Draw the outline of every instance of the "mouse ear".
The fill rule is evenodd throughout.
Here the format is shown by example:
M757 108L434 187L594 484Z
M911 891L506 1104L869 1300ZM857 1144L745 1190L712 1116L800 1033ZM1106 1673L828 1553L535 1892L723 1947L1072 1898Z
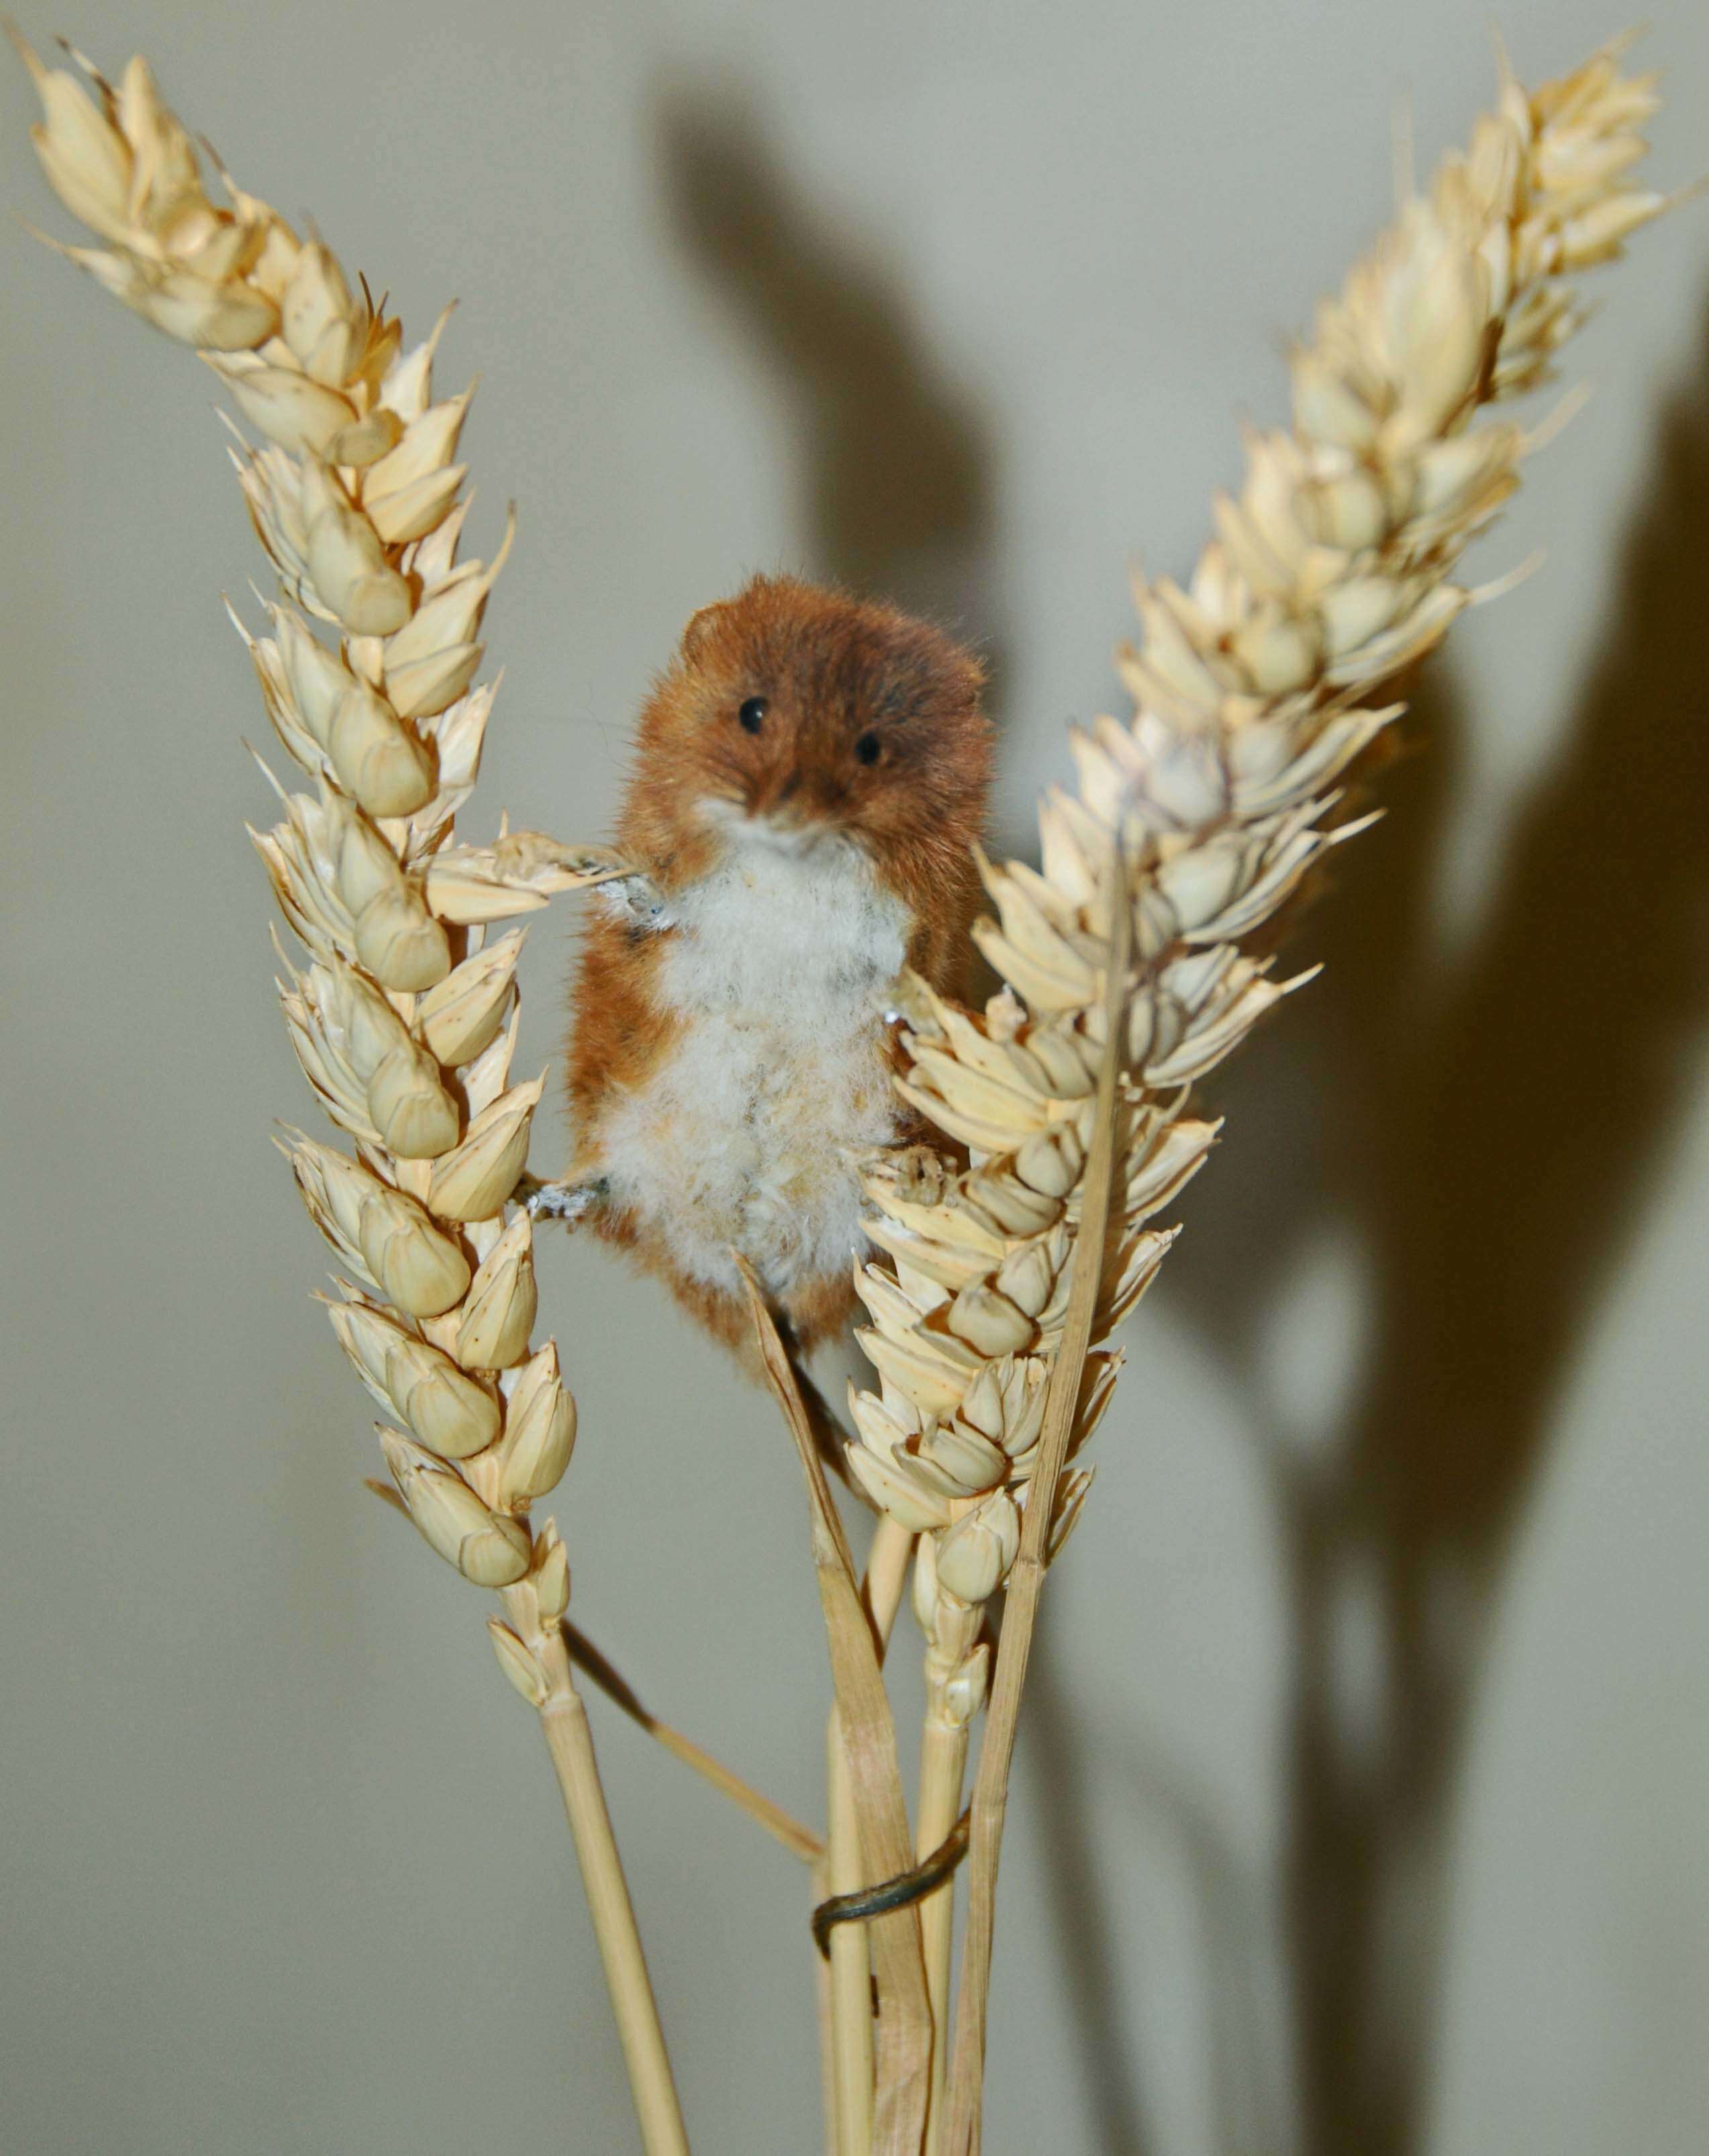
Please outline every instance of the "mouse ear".
M702 607L691 616L682 634L681 649L684 657L692 663L696 662L702 657L716 634L720 624L729 611L729 601L721 601Z

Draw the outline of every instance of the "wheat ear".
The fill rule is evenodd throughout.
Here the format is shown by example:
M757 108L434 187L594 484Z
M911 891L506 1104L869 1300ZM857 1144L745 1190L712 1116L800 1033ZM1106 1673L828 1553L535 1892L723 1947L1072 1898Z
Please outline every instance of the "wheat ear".
M915 984L903 1094L973 1158L958 1176L901 1155L871 1173L872 1235L890 1256L860 1276L880 1391L854 1395L850 1471L881 1511L921 1536L916 1598L927 1638L927 1749L934 1827L955 1810L964 1731L986 1688L980 1612L1001 1586L1010 1589L973 1795L967 1928L941 2148L950 2156L978 2149L995 1877L1021 1681L1043 1573L1079 1517L1091 1471L1068 1465L1107 1408L1121 1358L1102 1342L1153 1279L1173 1233L1148 1224L1203 1163L1216 1127L1188 1112L1188 1093L1292 987L1244 948L1327 850L1364 826L1339 818L1337 779L1402 710L1373 696L1434 646L1473 595L1452 576L1459 555L1516 490L1527 438L1511 421L1472 425L1480 407L1538 385L1582 313L1567 277L1612 258L1665 199L1627 184L1655 97L1653 79L1624 76L1614 46L1529 95L1503 67L1498 104L1356 269L1292 359L1293 428L1251 439L1245 486L1214 505L1218 530L1185 590L1167 579L1137 587L1142 639L1119 661L1137 713L1071 737L1079 787L1048 794L1041 808L1042 865L985 867L996 913L975 934L1007 988L976 1015ZM947 1924L927 1903L931 1999L940 2030L947 1984ZM1091 1227L1099 1261L1076 1265L1081 1228Z
M138 57L115 87L74 54L80 74L48 69L13 33L44 110L33 137L49 184L103 245L61 249L154 326L198 350L264 443L234 450L239 485L289 602L268 607L271 636L244 635L277 737L313 790L280 793L282 820L254 839L306 965L285 961L279 993L293 1047L321 1106L354 1146L347 1153L294 1132L282 1142L308 1209L344 1269L328 1312L341 1345L385 1414L379 1440L405 1508L429 1544L473 1584L500 1590L505 1615L488 1620L500 1668L538 1713L569 1817L648 2151L670 2156L687 2146L644 1960L562 1625L569 1595L568 1561L554 1522L534 1527L529 1507L555 1486L570 1460L577 1417L552 1341L533 1347L536 1293L528 1214L505 1212L523 1168L543 1079L511 1084L521 930L487 941L489 927L544 906L550 893L598 880L605 865L524 832L485 847L456 844L455 819L474 787L494 688L475 685L483 611L511 537L488 563L456 558L466 508L457 448L471 392L434 402L431 367L444 321L415 348L331 254L222 174L230 206L209 200L194 147Z

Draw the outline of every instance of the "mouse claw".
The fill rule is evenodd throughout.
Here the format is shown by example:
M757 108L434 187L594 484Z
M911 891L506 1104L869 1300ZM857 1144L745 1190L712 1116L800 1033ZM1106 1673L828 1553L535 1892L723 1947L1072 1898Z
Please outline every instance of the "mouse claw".
M639 871L607 880L597 887L600 902L637 937L665 932L675 924L667 898L652 879L643 872Z
M887 1196L911 1205L933 1207L944 1202L952 1171L942 1156L929 1144L910 1145L870 1149L855 1157L855 1164L870 1194L876 1195L880 1189Z
M585 1182L546 1182L525 1173L512 1194L513 1201L524 1208L532 1221L558 1220L572 1229L607 1194L608 1186L603 1178Z

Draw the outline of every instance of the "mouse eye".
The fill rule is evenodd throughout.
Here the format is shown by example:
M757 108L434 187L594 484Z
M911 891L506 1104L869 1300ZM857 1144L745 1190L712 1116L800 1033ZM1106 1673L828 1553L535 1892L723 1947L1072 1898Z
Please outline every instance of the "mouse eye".
M767 708L766 698L756 696L744 701L739 707L737 716L739 723L744 731L751 734L760 733Z
M880 758L883 745L880 737L876 732L869 730L860 736L854 744L854 755L861 764L870 767L877 763Z

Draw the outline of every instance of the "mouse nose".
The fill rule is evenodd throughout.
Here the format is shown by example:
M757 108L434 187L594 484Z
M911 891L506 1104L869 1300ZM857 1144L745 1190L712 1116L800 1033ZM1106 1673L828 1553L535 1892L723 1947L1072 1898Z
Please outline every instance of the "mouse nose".
M837 824L844 798L843 789L833 780L808 768L791 765L754 796L748 813L752 821L779 841L797 848L810 844Z
M828 806L820 798L822 789L808 773L793 765L781 775L758 805L761 815L780 831L801 832L823 820Z

